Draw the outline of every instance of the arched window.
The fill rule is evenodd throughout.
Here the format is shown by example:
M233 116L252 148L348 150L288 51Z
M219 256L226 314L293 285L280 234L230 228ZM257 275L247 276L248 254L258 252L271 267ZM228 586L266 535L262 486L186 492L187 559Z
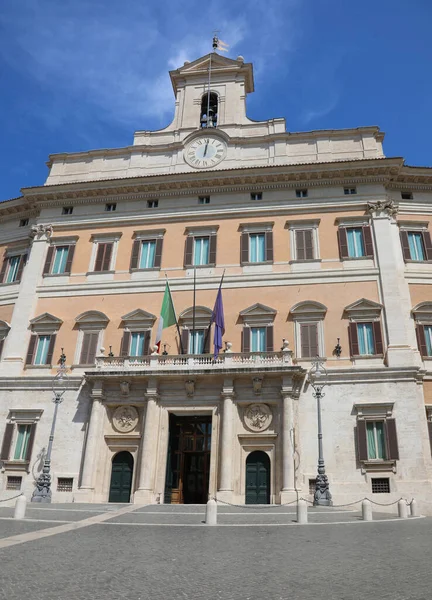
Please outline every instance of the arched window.
M200 122L201 128L213 127L217 127L218 115L218 101L217 94L213 92L203 94L201 105Z

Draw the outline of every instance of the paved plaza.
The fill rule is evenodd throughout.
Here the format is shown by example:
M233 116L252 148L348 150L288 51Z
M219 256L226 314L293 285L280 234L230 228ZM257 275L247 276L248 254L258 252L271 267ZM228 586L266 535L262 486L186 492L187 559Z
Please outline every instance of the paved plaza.
M45 600L145 600L187 599L200 600L299 600L333 599L429 600L431 596L429 577L432 553L432 518L397 519L395 514L374 514L374 522L361 522L360 513L352 510L319 508L309 510L309 525L297 525L294 506L254 508L219 506L217 527L205 526L205 506L141 506L132 505L54 504L50 505L28 505L25 520L12 520L13 508L0 508L0 553L1 575L0 598L10 600L41 598Z

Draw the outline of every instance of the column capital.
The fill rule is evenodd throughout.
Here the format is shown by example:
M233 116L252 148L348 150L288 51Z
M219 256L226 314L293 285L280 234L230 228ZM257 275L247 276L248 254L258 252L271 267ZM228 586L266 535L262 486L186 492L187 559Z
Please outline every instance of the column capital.
M298 390L288 389L283 387L280 392L281 395L283 399L285 398L298 399L300 395L300 390Z
M367 202L367 210L373 219L376 218L387 218L391 220L394 220L398 212L399 208L397 204L391 199L386 200L378 200L374 202Z
M38 224L31 227L30 236L35 241L40 241L49 242L51 237L53 233L53 226L50 224Z
M150 401L155 401L153 402L158 403L160 400L160 396L157 392L151 391L153 392L146 392L144 395L147 401L147 403Z
M234 399L236 395L234 391L224 390L223 389L220 395L222 399L230 399L228 398Z
M96 381L93 383L93 387L91 393L91 397L93 400L97 400L101 401L105 399L104 389L102 381Z

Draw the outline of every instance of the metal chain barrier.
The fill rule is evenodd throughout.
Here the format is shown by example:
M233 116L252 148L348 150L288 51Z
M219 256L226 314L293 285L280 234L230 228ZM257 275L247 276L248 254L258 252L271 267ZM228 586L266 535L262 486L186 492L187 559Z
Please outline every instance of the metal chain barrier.
M222 504L234 507L241 508L245 508L255 510L260 510L263 508L271 509L274 508L280 508L286 506L292 505L297 503L297 500L282 504L262 505L249 505L245 504L241 505L231 503L214 498L211 499L215 500L218 504Z
M23 493L18 494L17 496L13 496L13 497L1 500L0 499L0 503L5 502L16 499L17 498L23 495Z
M242 505L235 504L220 500L216 498L211 498L219 504L222 504L234 507L241 508L246 508L256 510L278 508L295 504L297 504L297 500L282 504L262 505L257 506L244 504ZM366 497L361 499L350 503L334 505L328 508L337 508L348 507L353 506L360 503L364 500L367 500L374 504L378 506L391 506L397 504L400 500L404 500L402 497L395 501L390 503L380 503L370 499ZM313 505L313 501L300 497L299 500L302 500L309 504ZM405 501L408 507L412 504L412 499L409 503L406 499Z

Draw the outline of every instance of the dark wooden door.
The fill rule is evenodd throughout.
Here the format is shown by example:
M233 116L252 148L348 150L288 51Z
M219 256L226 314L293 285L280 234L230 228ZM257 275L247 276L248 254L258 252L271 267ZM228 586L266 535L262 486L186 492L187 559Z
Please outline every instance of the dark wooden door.
M117 454L114 458L112 464L112 471L109 498L109 502L120 503L126 503L130 502L133 468L133 457L129 452L124 451Z
M246 464L246 504L269 504L270 500L270 460L267 454L262 451L254 451L247 457Z
M183 502L186 504L202 504L207 502L208 496L208 487L210 460L210 453L198 452L185 453L184 458L185 462L183 486Z

